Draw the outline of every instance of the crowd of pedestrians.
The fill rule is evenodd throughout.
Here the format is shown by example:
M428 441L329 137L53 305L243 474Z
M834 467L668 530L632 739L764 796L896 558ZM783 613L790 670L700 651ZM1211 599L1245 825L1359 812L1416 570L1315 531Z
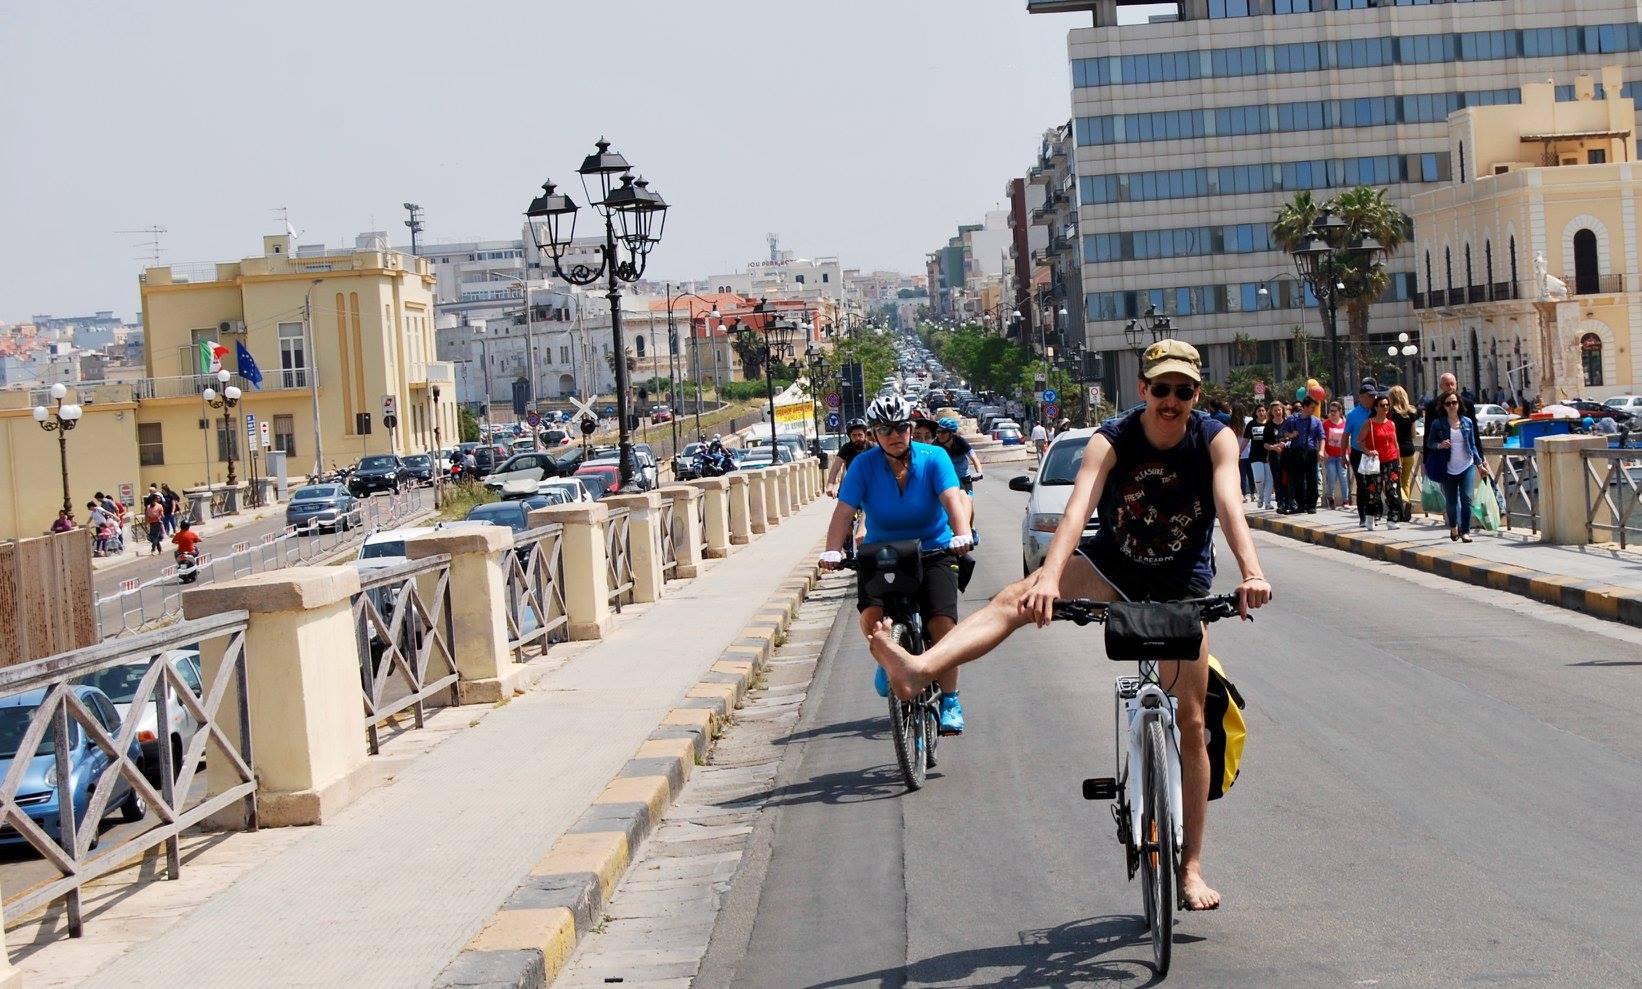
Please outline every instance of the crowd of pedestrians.
M83 524L70 509L60 509L48 530L52 534L67 532L84 527L91 531L93 542L93 555L97 557L113 556L125 552L128 529L134 528L137 520L129 515L124 503L102 491L97 491L85 505L86 515ZM162 552L162 541L177 532L182 515L182 498L167 484L151 484L142 502L141 523L152 555Z

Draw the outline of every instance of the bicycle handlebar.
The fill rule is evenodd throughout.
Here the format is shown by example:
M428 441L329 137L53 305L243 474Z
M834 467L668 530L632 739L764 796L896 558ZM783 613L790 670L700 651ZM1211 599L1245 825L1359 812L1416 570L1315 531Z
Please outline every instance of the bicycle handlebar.
M857 556L842 560L837 565L842 569L847 569L859 571L870 571L878 569L873 560ZM953 555L953 551L949 547L936 550L921 551L919 555L922 561L927 562Z
M1053 603L1053 620L1073 621L1080 626L1105 622L1107 609L1112 602L1097 601L1089 599L1060 599ZM1239 600L1236 591L1226 594L1181 600L1167 603L1196 605L1204 622L1239 616Z

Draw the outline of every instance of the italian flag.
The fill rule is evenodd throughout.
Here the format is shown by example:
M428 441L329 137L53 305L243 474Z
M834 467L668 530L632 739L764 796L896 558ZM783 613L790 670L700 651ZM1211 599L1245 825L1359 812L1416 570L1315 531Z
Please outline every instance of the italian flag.
M200 366L203 373L214 373L222 369L222 359L228 354L228 349L219 343L201 340L198 345Z

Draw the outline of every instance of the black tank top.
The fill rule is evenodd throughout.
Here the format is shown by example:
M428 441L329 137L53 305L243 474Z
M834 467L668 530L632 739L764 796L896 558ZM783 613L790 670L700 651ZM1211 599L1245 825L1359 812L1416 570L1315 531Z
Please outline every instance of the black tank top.
M1183 440L1171 449L1157 450L1146 437L1139 411L1103 424L1098 432L1111 442L1117 459L1113 472L1106 480L1098 508L1100 521L1093 547L1098 555L1097 565L1117 564L1171 579L1213 578L1212 536L1215 517L1210 442L1226 426L1203 412L1192 412Z

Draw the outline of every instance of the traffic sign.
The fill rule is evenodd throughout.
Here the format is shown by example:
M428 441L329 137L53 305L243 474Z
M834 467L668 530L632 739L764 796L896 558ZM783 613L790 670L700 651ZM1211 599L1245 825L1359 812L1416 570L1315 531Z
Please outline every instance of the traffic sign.
M1046 420L1052 420L1060 414L1059 406L1053 403L1046 403L1043 407L1043 415Z
M541 423L541 415L537 412L533 410L527 414L527 421L532 428L538 427Z
M826 425L829 430L835 430L839 429L842 423L842 419L840 413L836 412L829 412L826 417Z
M1053 389L1045 389L1042 394L1042 402L1051 404L1056 403L1058 399L1058 393Z
M825 397L825 402L828 409L833 410L839 409L841 405L841 396L836 392L829 392Z
M248 438L254 441L258 435L257 420L255 414L246 414L245 419L246 427Z
M270 448L270 426L268 420L263 420L258 423L260 434L260 440L261 446L265 449Z

